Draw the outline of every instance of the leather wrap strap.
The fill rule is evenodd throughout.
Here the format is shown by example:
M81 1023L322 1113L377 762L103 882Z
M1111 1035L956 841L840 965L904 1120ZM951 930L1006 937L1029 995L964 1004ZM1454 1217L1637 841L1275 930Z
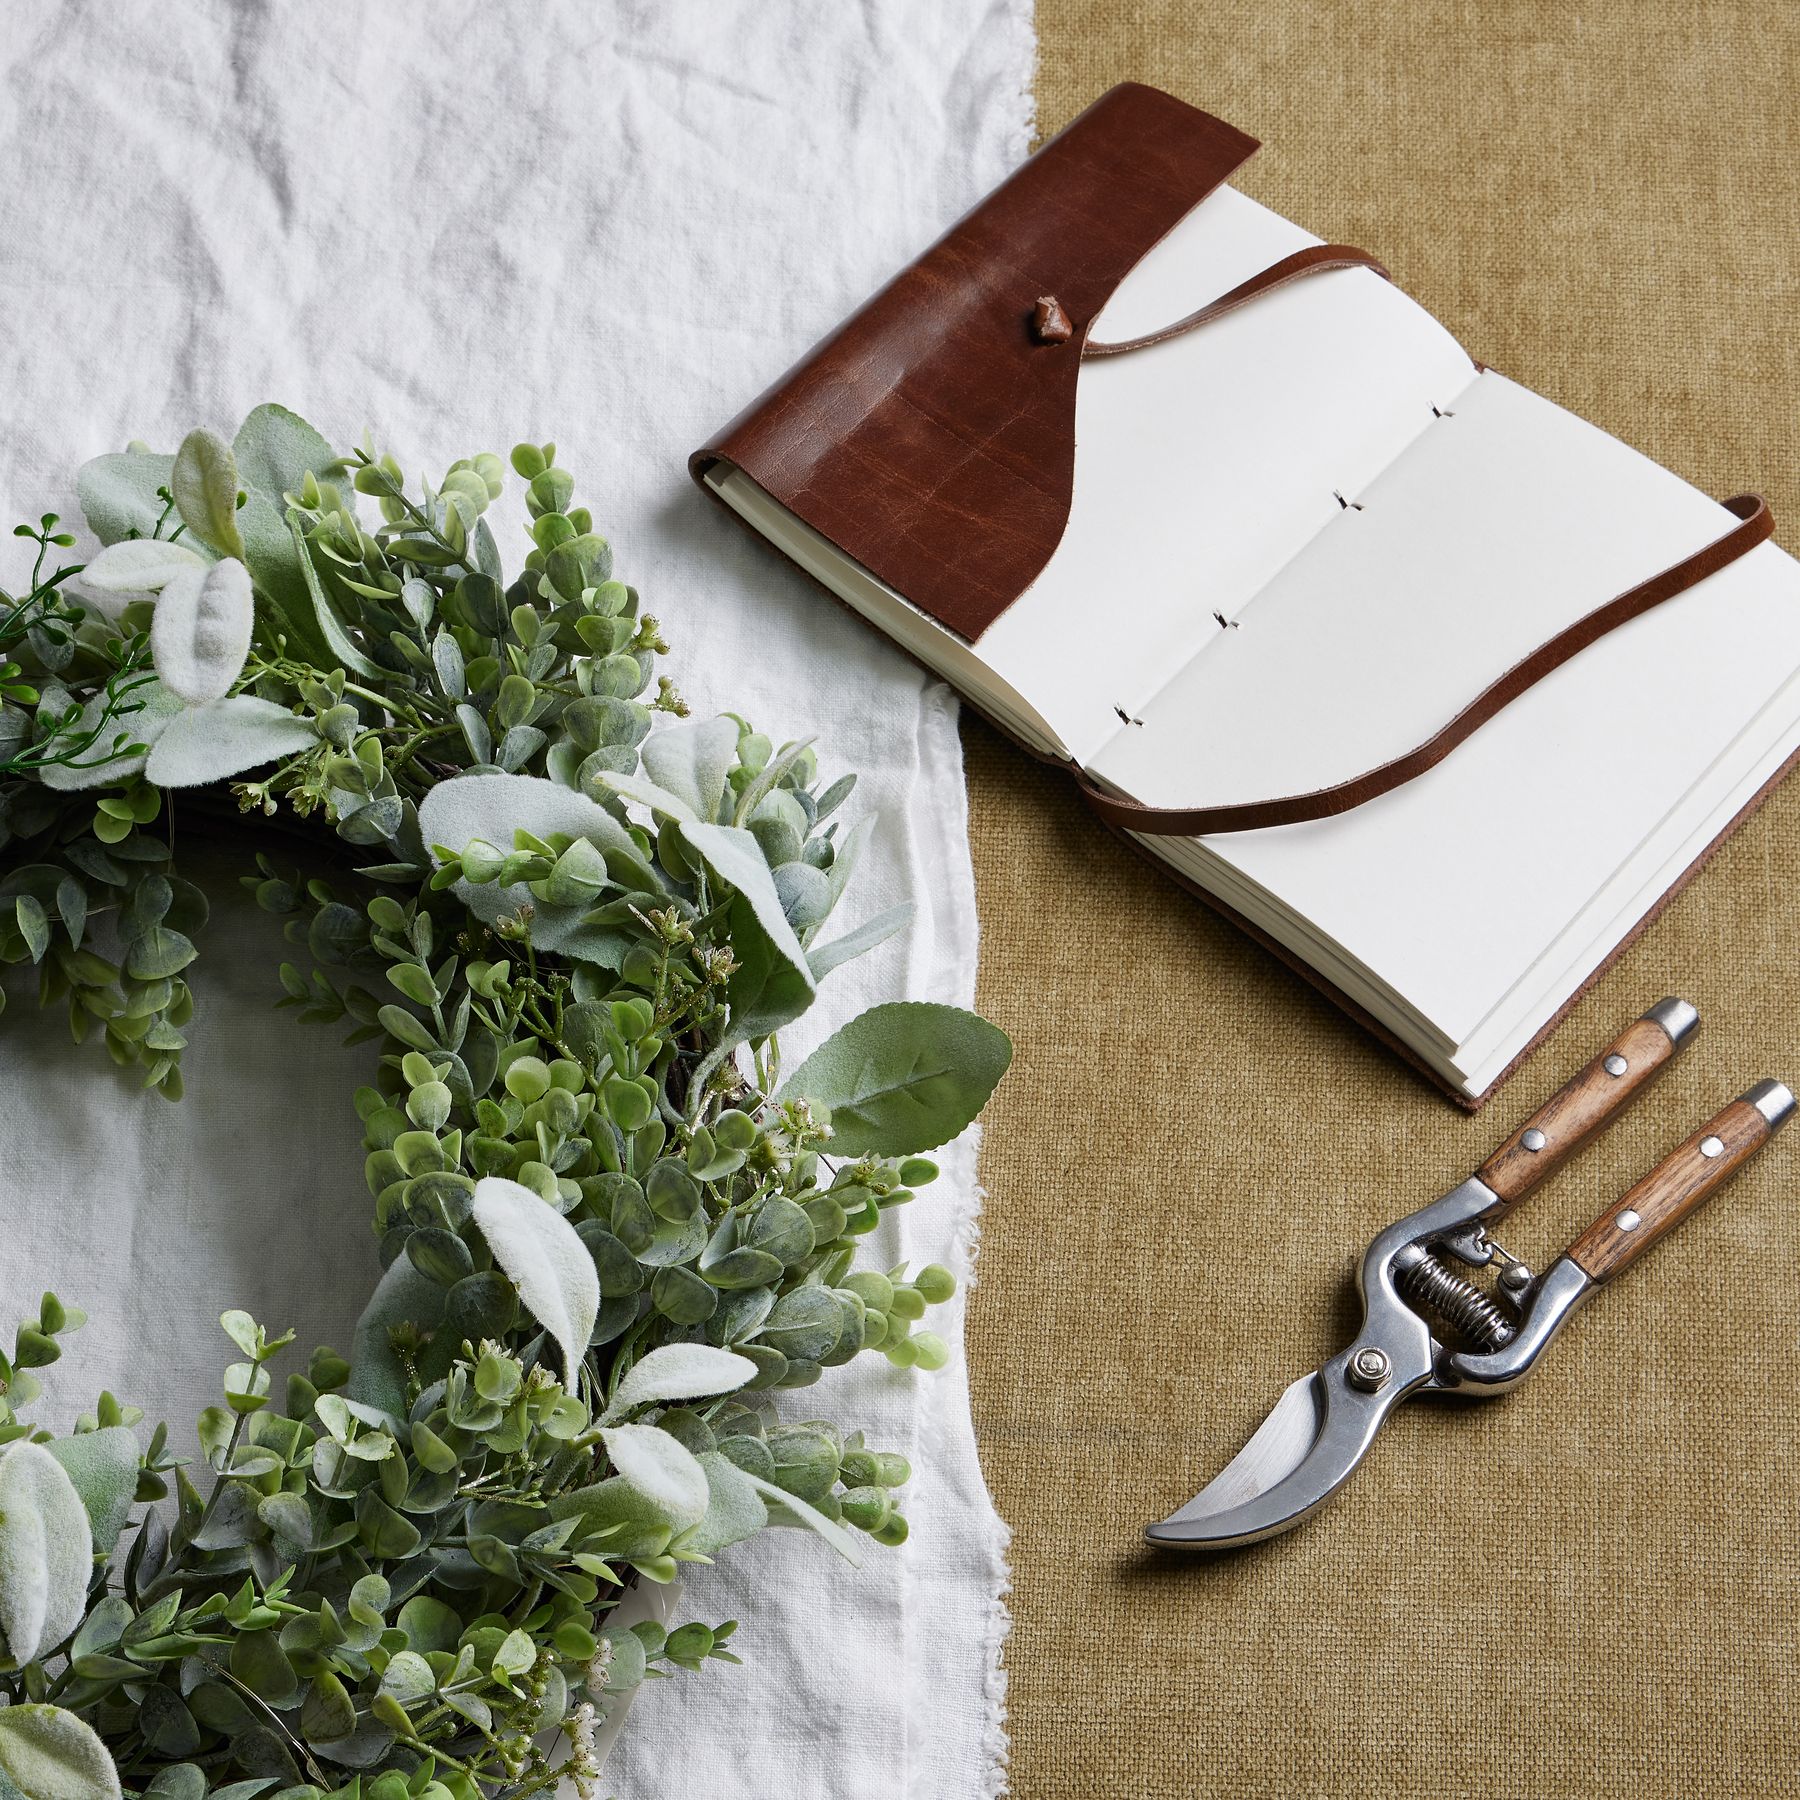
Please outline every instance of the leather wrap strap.
M1275 262L1201 308L1153 332L1127 340L1108 342L1086 341L1080 350L1083 360L1127 353L1186 334L1270 291L1305 276L1334 269L1365 268L1389 280L1389 271L1372 254L1352 246L1325 244L1307 247Z
M1773 517L1761 496L1745 493L1722 503L1740 523L1701 549L1630 588L1558 633L1510 668L1422 745L1347 781L1307 793L1253 802L1186 808L1154 808L1107 793L1077 769L1075 779L1090 806L1112 826L1146 835L1200 836L1266 828L1336 816L1391 791L1434 767L1509 703L1599 639L1729 565L1773 534Z

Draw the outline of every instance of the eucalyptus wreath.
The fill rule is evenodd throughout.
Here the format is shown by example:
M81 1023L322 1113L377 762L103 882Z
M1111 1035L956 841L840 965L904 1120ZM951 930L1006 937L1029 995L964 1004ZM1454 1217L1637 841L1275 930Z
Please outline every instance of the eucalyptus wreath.
M178 1099L207 900L176 868L172 819L228 792L263 839L244 880L292 945L280 1005L380 1048L375 1080L355 1095L382 1271L347 1357L226 1310L232 1355L189 1462L110 1391L62 1435L25 1417L81 1312L47 1293L0 1360L0 1800L141 1795L166 1800L436 1800L598 1790L597 1725L643 1678L733 1660L734 1624L618 1622L619 1600L770 1526L802 1527L855 1563L861 1544L899 1545L907 1462L830 1419L798 1417L791 1396L865 1350L930 1371L948 1350L920 1321L955 1288L947 1269L859 1266L869 1233L938 1171L926 1155L972 1121L1011 1057L1005 1035L969 1012L927 1004L877 1005L784 1072L777 1033L808 1009L829 972L904 925L903 907L826 937L873 821L839 829L855 776L823 782L811 742L776 745L735 715L696 721L658 662L667 648L548 444L515 447L530 547L509 583L489 516L508 471L484 453L416 486L371 443L342 456L293 412L259 406L231 441L197 429L171 457L136 446L83 467L77 493L100 551L82 565L55 514L18 530L35 548L24 592L0 597L0 962L36 972L37 998L158 1095Z

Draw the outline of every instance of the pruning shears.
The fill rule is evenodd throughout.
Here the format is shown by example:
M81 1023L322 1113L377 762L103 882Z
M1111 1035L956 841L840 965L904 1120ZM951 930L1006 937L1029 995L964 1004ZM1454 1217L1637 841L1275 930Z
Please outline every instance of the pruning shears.
M1149 1543L1173 1548L1220 1549L1272 1537L1306 1520L1345 1485L1395 1406L1419 1393L1489 1398L1516 1387L1582 1305L1703 1203L1764 1145L1795 1109L1794 1093L1778 1081L1760 1081L1682 1143L1594 1221L1539 1277L1494 1241L1490 1229L1633 1100L1691 1038L1699 1016L1689 1003L1670 997L1649 1009L1557 1092L1464 1182L1376 1235L1360 1265L1363 1324L1350 1346L1291 1384L1241 1451L1193 1500L1145 1531ZM1492 1270L1491 1287L1472 1277Z

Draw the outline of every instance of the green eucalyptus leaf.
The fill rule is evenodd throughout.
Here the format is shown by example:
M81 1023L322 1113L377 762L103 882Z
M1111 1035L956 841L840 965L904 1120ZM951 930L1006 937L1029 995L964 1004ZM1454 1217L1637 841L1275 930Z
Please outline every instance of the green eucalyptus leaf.
M602 1300L614 1300L636 1294L645 1283L644 1270L622 1240L596 1222L586 1221L575 1228L595 1263Z
M833 1349L843 1334L845 1305L831 1290L815 1286L800 1286L776 1301L758 1341L794 1360L819 1361Z
M465 1339L478 1343L486 1338L498 1339L511 1330L519 1314L519 1294L512 1281L500 1269L483 1271L462 1280L444 1296L442 1335L457 1343Z
M188 966L197 954L195 946L185 935L164 926L155 926L135 938L128 948L125 965L127 974L140 981L151 981L172 977Z
M170 1686L155 1684L145 1688L138 1707L138 1726L148 1744L162 1756L178 1758L190 1756L201 1747L201 1734L192 1714L180 1696Z
M298 1676L272 1630L238 1633L230 1652L230 1669L234 1678L267 1704L278 1708L293 1699L299 1688Z
M167 1766L157 1772L144 1791L144 1800L206 1800L208 1789L205 1773L197 1764L186 1762Z
M461 1619L450 1606L427 1595L416 1595L401 1607L396 1623L406 1636L408 1648L423 1655L453 1652L459 1643L463 1629Z
M708 1283L691 1269L679 1264L671 1264L658 1269L650 1284L650 1296L657 1310L678 1325L698 1325L710 1318L718 1303L718 1295Z
M874 1007L852 1020L816 1049L789 1078L779 1097L784 1100L808 1099L829 1109L833 1152L849 1155L905 1155L938 1147L958 1135L977 1115L1011 1062L1011 1043L1003 1031L972 1012L936 1003L900 1002Z
M771 1254L784 1266L794 1266L813 1253L816 1235L812 1220L797 1202L777 1194L765 1201L755 1214L743 1239L744 1245Z
M671 1157L658 1159L644 1180L645 1196L653 1212L663 1219L679 1223L692 1218L702 1205L702 1195L695 1178L683 1162Z
M323 1743L346 1738L354 1731L357 1717L354 1703L342 1681L331 1669L324 1669L314 1677L311 1689L301 1709L300 1726L303 1734L311 1743Z

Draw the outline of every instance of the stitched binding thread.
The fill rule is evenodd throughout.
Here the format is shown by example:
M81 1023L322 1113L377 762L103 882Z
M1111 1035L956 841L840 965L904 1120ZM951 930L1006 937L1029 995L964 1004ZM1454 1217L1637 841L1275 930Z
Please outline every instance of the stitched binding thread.
M1400 786L1431 769L1509 703L1600 638L1730 564L1773 535L1773 515L1760 495L1743 493L1722 503L1740 522L1721 537L1615 597L1542 644L1485 689L1435 735L1416 748L1347 781L1307 793L1254 802L1191 808L1157 808L1108 794L1078 769L1073 772L1082 795L1102 818L1121 829L1148 835L1202 836L1266 828L1340 815Z

